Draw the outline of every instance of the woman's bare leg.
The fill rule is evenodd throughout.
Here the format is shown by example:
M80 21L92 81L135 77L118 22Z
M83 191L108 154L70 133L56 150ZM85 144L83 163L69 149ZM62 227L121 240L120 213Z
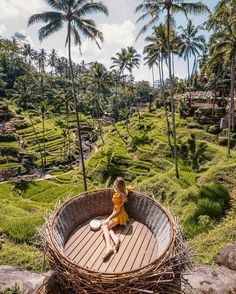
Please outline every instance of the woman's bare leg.
M115 234L113 230L112 229L108 232L110 232L110 235L115 245L114 247L114 251L117 252L119 248L120 242L120 241L119 237Z
M103 259L104 259L108 258L113 251L113 248L111 242L111 237L110 232L111 232L110 230L117 225L117 223L111 222L111 224L110 222L108 226L107 224L102 224L102 228L105 240L106 246L106 252L104 256L103 255Z

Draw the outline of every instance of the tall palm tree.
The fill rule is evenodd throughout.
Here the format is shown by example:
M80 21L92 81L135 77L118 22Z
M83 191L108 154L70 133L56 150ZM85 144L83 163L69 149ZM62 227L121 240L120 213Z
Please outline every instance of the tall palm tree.
M57 54L55 49L52 49L50 53L49 52L48 60L48 64L51 68L51 85L52 83L52 79L55 69L57 57Z
M204 36L203 35L199 35L199 31L204 29L202 25L194 26L192 22L192 20L188 20L187 27L185 28L182 26L178 27L181 31L181 43L180 56L184 58L185 61L187 61L188 80L189 88L190 107L191 105L191 89L192 79L190 73L190 58L193 56L196 64L197 58L204 49L205 47L205 43L206 41Z
M173 19L173 15L181 12L185 14L194 12L193 13L197 14L202 13L208 11L207 6L200 2L194 3L189 2L185 1L173 0L152 0L154 1L147 0L143 0L141 4L137 6L136 11L142 13L141 17L139 17L138 22L148 19L148 23L145 25L143 27L139 33L139 35L146 32L148 28L158 21L162 13L165 12L166 17L167 21L167 36L168 58L168 65L170 85L170 97L171 101L172 121L172 129L174 140L174 147L175 169L176 177L179 178L178 158L177 147L176 129L175 122L175 115L174 92L174 86L172 73L171 50L171 23Z
M119 76L124 75L124 71L126 70L130 73L131 81L132 79L132 72L134 67L139 68L141 56L137 52L135 48L131 46L130 47L124 48L121 49L121 52L117 52L116 55L118 57L112 57L111 59L113 63L114 64L110 67L113 69L113 68L117 68L120 74L121 75Z
M104 107L105 103L109 103L106 100L106 94L110 91L108 90L111 85L111 80L108 72L104 65L100 64L102 63L94 62L91 67L89 71L82 78L84 82L86 82L87 86L86 88L92 92L90 103L94 117L99 118L104 112Z
M112 64L111 69L117 69L119 73L120 76L125 74L124 73L125 69L127 69L128 65L128 59L127 50L126 48L122 48L121 51L116 53L116 57L112 57L111 59L113 63L113 66Z
M131 81L133 80L132 71L133 73L133 68L139 68L140 65L141 55L137 53L136 49L133 47L131 46L127 48L127 56L128 62L127 67L130 73L130 77Z
M235 78L236 56L236 17L235 19L236 11L236 4L235 0L221 0L216 7L214 13L210 19L208 23L208 28L215 30L210 40L212 45L211 49L215 58L221 58L225 63L230 65L231 77L229 117L228 143L228 156L231 157L231 130L234 129L234 110Z
M71 50L72 36L74 39L74 44L79 46L80 50L82 43L81 34L87 38L96 42L96 44L100 47L98 42L103 40L103 35L97 28L94 20L87 18L91 13L103 13L108 16L108 9L100 2L95 2L88 0L45 0L53 9L53 11L45 12L39 14L35 14L30 17L28 24L31 25L37 22L42 22L47 24L38 30L39 38L41 41L50 35L61 30L64 24L67 26L66 44L68 47L68 54L71 76L72 85L77 125L77 131L80 151L82 168L84 185L84 190L87 190L86 172L85 168L82 144L80 122L78 112L78 106L74 76L72 61Z

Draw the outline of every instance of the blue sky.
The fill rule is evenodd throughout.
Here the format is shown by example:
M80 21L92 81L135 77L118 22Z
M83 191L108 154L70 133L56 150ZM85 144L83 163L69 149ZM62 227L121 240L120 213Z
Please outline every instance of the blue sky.
M145 36L143 36L135 43L135 39L142 25L136 23L138 15L134 13L136 5L142 1L132 0L102 0L109 10L109 17L103 16L96 16L97 26L103 31L105 40L102 46L102 50L99 50L94 43L84 40L82 48L83 56L80 55L78 48L73 47L73 59L77 62L84 60L87 62L96 61L104 63L108 68L111 64L110 58L123 47L134 46L141 55L145 43L144 40ZM50 9L46 4L46 0L0 0L0 35L4 37L10 37L16 32L20 32L26 35L29 41L35 49L44 48L49 51L54 47L60 55L66 56L67 52L64 45L65 41L65 30L50 37L41 43L38 41L37 32L39 25L35 25L29 28L27 26L27 20L31 14L41 12ZM141 80L143 79L151 81L151 74L148 68L142 64L139 69L134 72L136 79ZM176 75L182 78L186 77L186 63L182 60L177 58L175 66L176 70ZM206 20L206 16L192 17L194 24L198 25L202 23ZM176 18L177 26L181 25L185 25L186 21L184 15L178 15ZM211 1L202 0L211 10L217 4L218 0L209 0ZM207 37L209 33L203 32Z

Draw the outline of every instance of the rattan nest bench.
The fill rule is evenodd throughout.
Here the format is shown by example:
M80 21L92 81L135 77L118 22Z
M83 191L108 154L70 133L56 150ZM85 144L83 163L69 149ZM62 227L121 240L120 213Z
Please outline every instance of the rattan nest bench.
M89 221L95 218L109 215L112 211L113 205L112 201L113 189L103 189L82 193L62 204L44 228L43 232L44 244L51 267L56 273L58 280L63 287L76 293L107 293L111 294L116 293L181 293L180 284L180 276L188 265L188 257L185 246L172 217L161 205L154 200L138 192L129 192L126 208L130 219L126 226L121 226L115 229L115 233L120 235L121 243L118 253L112 255L110 259L103 263L102 257L105 249L105 244L101 228L98 232L90 231Z

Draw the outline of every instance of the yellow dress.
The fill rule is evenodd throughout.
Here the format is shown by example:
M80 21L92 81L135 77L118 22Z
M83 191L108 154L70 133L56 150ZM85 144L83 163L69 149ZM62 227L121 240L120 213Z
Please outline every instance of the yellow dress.
M112 217L112 221L117 223L121 225L126 225L126 224L128 220L128 215L126 211L125 210L121 195L119 193L115 193L113 196L112 200L114 205L113 211L117 210L115 209L120 209L120 213L113 218Z

